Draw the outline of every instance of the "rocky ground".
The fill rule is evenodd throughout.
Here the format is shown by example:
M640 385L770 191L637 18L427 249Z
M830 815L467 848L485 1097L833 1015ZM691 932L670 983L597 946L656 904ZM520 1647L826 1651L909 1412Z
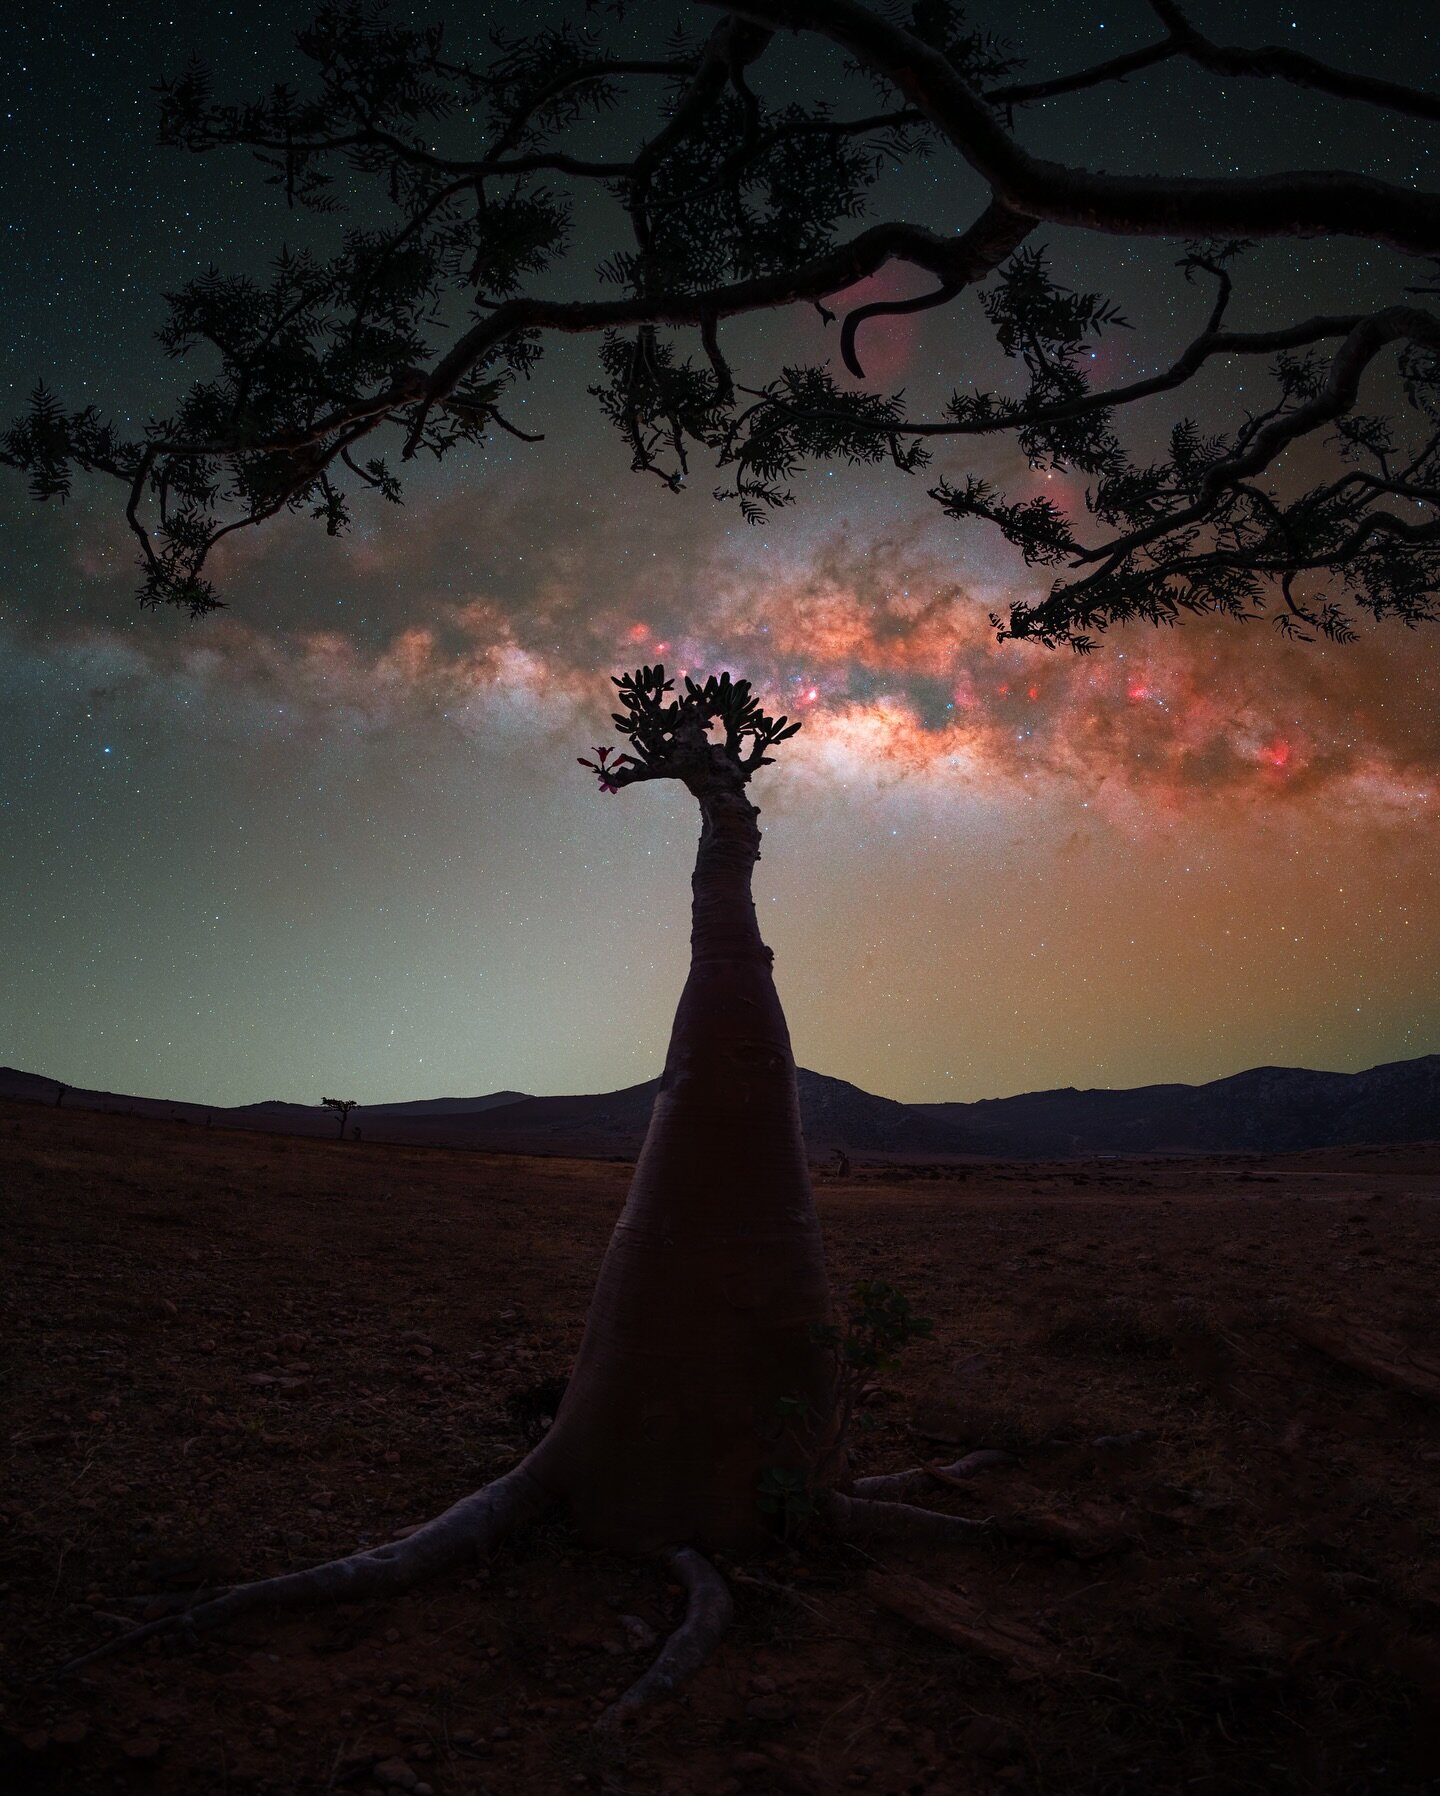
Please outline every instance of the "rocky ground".
M936 1320L935 1334L868 1391L855 1441L862 1473L981 1455L961 1477L930 1477L934 1505L1004 1524L989 1546L860 1550L802 1537L731 1565L737 1624L710 1668L613 1746L591 1724L680 1614L680 1591L649 1565L583 1551L559 1523L517 1537L487 1570L397 1600L243 1625L190 1645L156 1641L57 1685L29 1677L143 1619L150 1596L261 1576L392 1536L516 1461L551 1414L629 1169L616 1165L240 1135L181 1124L0 1102L0 1591L7 1613L0 1690L0 1787L13 1792L406 1791L462 1796L544 1793L939 1796L986 1792L1404 1793L1438 1789L1440 1648L1437 1229L1440 1146L1341 1150L1289 1157L864 1168L819 1190L835 1280L887 1279Z

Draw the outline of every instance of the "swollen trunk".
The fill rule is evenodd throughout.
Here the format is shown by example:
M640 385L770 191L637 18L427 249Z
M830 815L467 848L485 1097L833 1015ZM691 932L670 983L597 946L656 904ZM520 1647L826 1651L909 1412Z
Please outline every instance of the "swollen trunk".
M533 1462L538 1477L565 1494L581 1532L598 1542L640 1550L684 1544L733 1547L765 1531L756 1496L769 1468L816 1473L834 1452L834 1363L811 1331L829 1318L828 1289L800 1127L792 1052L749 887L760 843L755 812L736 783L707 782L696 789L704 822L693 881L692 958L644 1148L598 1280L574 1372L556 1424Z

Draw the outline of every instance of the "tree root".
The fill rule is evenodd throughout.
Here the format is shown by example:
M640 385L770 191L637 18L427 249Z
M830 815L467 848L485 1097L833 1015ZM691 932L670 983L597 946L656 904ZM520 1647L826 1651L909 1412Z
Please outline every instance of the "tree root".
M942 1485L965 1479L991 1467L1014 1462L1010 1454L991 1449L980 1449L946 1466L922 1465L892 1474L872 1476L854 1480L853 1494L864 1499L883 1498L900 1498L923 1493L938 1484Z
M820 1499L819 1512L841 1538L849 1540L933 1540L937 1542L972 1542L993 1536L994 1530L991 1521L960 1517L900 1502L881 1501L829 1492Z
M673 1632L650 1668L599 1717L595 1724L596 1732L613 1733L652 1701L668 1695L703 1666L711 1656L733 1615L733 1602L723 1577L705 1558L691 1548L682 1548L667 1556L667 1563L687 1587L689 1599L685 1618Z
M445 1570L488 1553L511 1529L543 1512L551 1500L523 1462L507 1474L467 1496L405 1538L299 1571L246 1583L176 1614L160 1617L66 1663L48 1675L57 1679L165 1632L192 1635L259 1610L269 1612L398 1594Z

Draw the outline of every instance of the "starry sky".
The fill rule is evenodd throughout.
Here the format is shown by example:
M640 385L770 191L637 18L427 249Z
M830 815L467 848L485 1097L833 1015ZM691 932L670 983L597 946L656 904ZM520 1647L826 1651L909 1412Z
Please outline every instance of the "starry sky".
M215 1103L604 1090L657 1073L686 962L693 800L662 783L601 799L575 758L608 736L608 673L643 660L704 673L729 666L807 727L754 785L766 838L756 895L800 1063L903 1100L969 1099L1050 1087L1204 1080L1267 1062L1349 1070L1440 1049L1440 633L1368 625L1354 647L1285 645L1266 624L1115 630L1091 659L994 641L986 615L1048 582L984 530L941 518L919 477L815 468L790 511L756 529L712 499L706 470L680 495L638 477L586 394L596 343L559 345L508 411L543 443L496 442L411 475L403 509L360 503L348 538L289 520L238 539L215 568L229 609L203 621L136 611L133 559L116 489L83 482L67 505L32 506L17 476L0 475L0 1062L84 1085ZM24 8L7 69L3 172L6 415L18 413L36 380L131 424L165 408L182 377L153 341L167 291L207 267L253 268L308 232L241 153L193 159L154 147L154 80L201 53L236 99L297 71L288 36L309 14L288 0L176 11L121 3ZM1344 165L1411 182L1428 166L1422 126L1264 83L1219 83L1179 68L1025 112L1020 135L1037 152L1118 172L1217 172ZM1045 235L1061 278L1114 293L1135 328L1097 342L1097 375L1118 380L1163 366L1199 327L1210 301L1174 268L1178 245L1088 241L1060 229ZM1242 263L1233 321L1242 328L1392 299L1424 272L1371 245L1268 245ZM871 383L931 414L956 385L1012 383L972 295L954 307L870 327L860 343ZM1395 79L1440 72L1435 29L1418 23L1352 43L1353 6L1194 0L1195 18L1222 41L1280 41ZM1146 6L1046 2L999 9L1036 78L1153 38ZM875 211L963 227L980 196L961 164L940 156L880 182ZM736 324L725 341L746 374L836 353L809 310ZM1261 367L1215 364L1184 402L1206 423L1230 421L1264 381ZM932 474L988 473L1025 497L1044 480L1003 447L939 450ZM794 91L846 90L832 62L787 45L767 78ZM592 203L579 211L570 292L614 237L612 214ZM1159 398L1125 421L1131 442L1161 444L1177 405ZM925 278L887 270L859 298L922 290Z

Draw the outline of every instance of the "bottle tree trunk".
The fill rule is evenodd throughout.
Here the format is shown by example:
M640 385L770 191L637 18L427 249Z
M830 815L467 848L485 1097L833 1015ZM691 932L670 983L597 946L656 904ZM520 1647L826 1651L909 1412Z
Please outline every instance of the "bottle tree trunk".
M686 782L701 804L702 830L693 878L691 962L644 1146L627 1201L602 1264L575 1367L555 1425L530 1463L536 1478L566 1500L581 1534L596 1544L646 1551L678 1546L737 1547L764 1537L768 1525L757 1501L768 1470L799 1472L814 1483L830 1482L837 1454L834 1359L812 1332L830 1319L828 1285L800 1125L794 1062L768 950L760 936L750 887L761 835L742 783L719 766Z

